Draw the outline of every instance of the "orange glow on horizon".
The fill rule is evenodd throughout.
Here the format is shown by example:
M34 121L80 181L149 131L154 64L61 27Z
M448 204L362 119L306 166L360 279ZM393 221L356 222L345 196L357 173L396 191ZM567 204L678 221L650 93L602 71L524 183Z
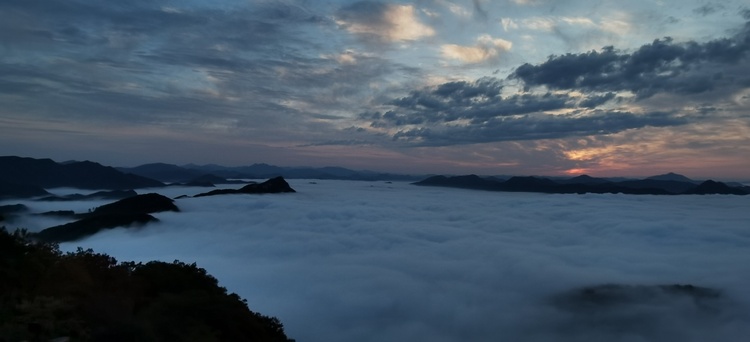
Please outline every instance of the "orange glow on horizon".
M583 168L575 168L573 169L565 170L564 173L570 175L580 175L585 174L590 170Z

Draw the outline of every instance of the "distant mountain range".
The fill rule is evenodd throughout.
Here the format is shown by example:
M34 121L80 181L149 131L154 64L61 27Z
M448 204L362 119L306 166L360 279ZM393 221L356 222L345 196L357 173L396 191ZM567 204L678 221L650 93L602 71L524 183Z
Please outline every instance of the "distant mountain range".
M319 168L309 167L283 167L260 163L247 166L229 167L212 164L203 165L189 164L181 166L162 163L152 163L131 168L123 167L116 168L123 172L150 178L169 183L190 183L199 180L208 180L216 184L225 183L227 179L267 179L281 176L287 179L325 179L373 181L384 180L395 180L414 181L424 178L424 174L420 176L385 173L363 170L358 171L340 167L323 167Z
M61 187L69 187L93 190L127 190L158 187L169 185L183 185L211 187L215 184L246 183L241 179L269 179L279 177L290 179L324 179L378 181L418 181L417 185L443 186L500 191L523 191L553 193L614 193L637 194L694 194L709 193L748 194L750 188L741 184L694 180L679 174L671 173L640 179L610 178L596 178L585 175L569 178L529 176L525 177L509 176L481 177L475 175L450 177L442 176L429 177L353 170L339 167L282 167L265 164L254 164L249 166L229 167L210 164L206 165L189 164L181 166L162 163L146 164L132 168L104 166L90 161L69 161L58 163L48 159L38 159L13 156L0 157L0 198L22 198L50 196L46 189ZM75 199L80 196L72 196L58 200Z
M94 190L127 190L140 188L165 186L162 182L152 179L132 174L123 173L113 168L89 161L60 163L55 162L50 159L39 159L10 156L1 156L0 161L0 197L29 197L45 195L49 195L45 189L60 187L70 187Z
M612 193L635 194L670 195L705 194L722 194L745 195L750 194L750 187L739 185L730 185L712 180L696 181L681 175L671 173L638 180L620 180L616 181L583 175L567 179L553 179L542 177L512 177L508 179L501 179L493 177L480 177L476 175L455 176L451 177L441 176L433 176L412 184L424 186L436 186L461 188L492 191L553 193L563 194L570 193Z
M227 184L246 183L237 179L266 179L278 177L297 179L329 179L374 181L379 180L396 180L415 181L425 177L354 170L338 167L282 167L265 164L257 164L239 167L227 167L216 165L198 165L192 164L181 166L163 163L152 163L130 168L124 167L115 168L88 161L67 161L59 163L49 159L38 159L4 155L0 159L0 198L9 197L25 198L51 195L45 189L61 187L69 187L92 190L127 190L145 188L162 187L166 185L181 185L211 187L215 184Z

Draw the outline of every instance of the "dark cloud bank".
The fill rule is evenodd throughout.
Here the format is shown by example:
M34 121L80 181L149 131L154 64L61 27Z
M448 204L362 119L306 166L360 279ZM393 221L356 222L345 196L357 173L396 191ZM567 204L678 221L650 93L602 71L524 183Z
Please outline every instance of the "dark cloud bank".
M689 341L740 341L750 334L749 295L747 291L750 236L745 228L749 219L746 199L738 196L685 196L665 198L660 196L507 194L456 189L424 188L402 183L318 181L291 180L290 184L298 193L260 196L232 195L180 199L175 202L182 212L154 214L161 221L139 229L113 229L74 243L62 244L66 251L81 245L126 260L194 261L220 280L223 286L247 299L252 309L280 318L288 335L300 341ZM69 209L83 211L101 202L23 202L34 211ZM660 284L692 284L712 289L694 296L684 296L652 286ZM206 189L177 187L164 190L169 197L196 194ZM60 222L20 221L34 231ZM602 284L624 284L626 288L595 288L591 294L579 289ZM63 194L74 190L58 189L52 192Z
M633 51L622 51L610 46L597 51L550 56L547 61L536 65L528 63L519 66L505 79L487 77L472 81L451 82L410 92L407 96L395 98L384 106L390 109L362 113L359 117L373 128L394 128L392 139L418 145L437 146L516 140L549 139L615 133L630 129L677 126L709 119L706 112L700 110L706 103L719 104L730 99L734 92L750 85L748 52L750 48L750 22L730 37L703 42L677 42L670 38L657 39ZM520 86L524 92L502 96L502 91L509 86ZM667 97L659 106L648 106L648 101L658 96ZM624 105L641 107L637 112L625 109Z

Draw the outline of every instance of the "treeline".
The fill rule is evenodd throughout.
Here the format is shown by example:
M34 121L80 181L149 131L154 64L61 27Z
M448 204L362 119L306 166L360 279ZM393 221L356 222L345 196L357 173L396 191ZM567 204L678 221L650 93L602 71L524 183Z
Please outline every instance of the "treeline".
M89 341L293 341L285 335L282 324L277 318L265 316L249 309L245 300L218 285L218 280L196 265L175 261L171 263L153 261L145 263L119 262L111 256L81 249L75 252L62 253L56 244L31 241L24 230L10 232L0 226L0 341L45 341L56 340Z

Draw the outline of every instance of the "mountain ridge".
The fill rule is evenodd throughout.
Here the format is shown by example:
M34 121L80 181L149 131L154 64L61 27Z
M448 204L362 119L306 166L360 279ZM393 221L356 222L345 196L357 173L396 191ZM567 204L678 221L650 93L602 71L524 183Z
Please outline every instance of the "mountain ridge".
M164 182L189 183L202 177L218 177L224 179L268 179L280 176L286 179L338 179L342 180L385 181L401 180L408 181L414 181L422 179L425 175L412 175L380 172L365 170L354 170L338 166L310 167L303 166L295 167L285 167L272 165L264 163L256 163L245 166L223 166L215 164L207 164L203 165L191 164L180 165L161 163L153 163L130 167L116 167L121 171L155 179ZM223 183L231 183L231 181L224 181Z
M584 175L575 177L569 179L555 180L549 178L534 176L518 176L505 180L488 177L483 178L476 175L467 175L450 177L442 176L433 176L411 184L422 186L439 186L491 191L522 192L555 193L559 194L612 193L651 195L695 195L718 194L745 195L750 194L750 186L731 186L724 183L711 180L696 183L688 178L668 177L672 179L688 179L689 181L666 180L662 177L658 178L649 177L641 180L609 181Z
M133 174L123 173L112 167L102 165L98 163L89 161L69 162L64 164L55 162L48 158L40 159L12 156L0 156L0 181L6 184L24 187L24 191L31 191L33 187L47 189L61 187L72 187L93 190L126 190L151 187L159 187L164 186L163 182ZM8 193L0 192L0 197L14 195L9 190Z

